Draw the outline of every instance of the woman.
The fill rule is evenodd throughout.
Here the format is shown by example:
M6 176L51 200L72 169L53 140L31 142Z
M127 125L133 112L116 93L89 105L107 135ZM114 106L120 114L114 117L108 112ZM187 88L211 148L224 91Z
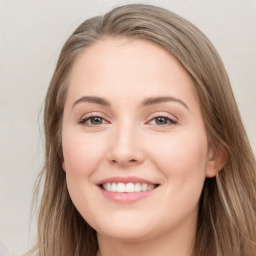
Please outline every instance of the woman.
M66 42L62 50L46 97L44 118L46 142L46 154L45 165L40 177L45 176L44 187L38 222L38 243L35 250L39 255L49 256L64 255L174 255L186 256L191 255L248 256L256 255L256 231L255 160L240 117L223 63L209 40L192 24L171 12L157 7L146 5L128 5L114 9L102 17L95 17L82 23Z

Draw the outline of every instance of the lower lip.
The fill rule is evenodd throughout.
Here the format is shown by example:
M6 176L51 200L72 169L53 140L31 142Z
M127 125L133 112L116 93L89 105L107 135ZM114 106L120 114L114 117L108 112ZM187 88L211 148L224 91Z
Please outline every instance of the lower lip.
M101 191L104 196L109 199L120 203L130 203L135 202L142 199L147 197L151 195L156 189L157 188L151 189L153 190L138 192L124 193L112 192L104 190L101 187L100 189Z

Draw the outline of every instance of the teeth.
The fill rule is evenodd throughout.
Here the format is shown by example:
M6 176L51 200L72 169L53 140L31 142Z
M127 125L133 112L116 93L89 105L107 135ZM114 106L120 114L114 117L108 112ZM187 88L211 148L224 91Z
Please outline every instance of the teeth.
M112 184L111 183L107 183L106 185L106 189L107 191L111 191Z
M148 185L145 183L143 183L141 187L142 192L143 191L147 191L148 189Z
M134 189L135 192L141 192L142 189L141 186L142 188L141 184L137 183L136 182Z
M122 193L126 192L127 193L148 191L153 189L157 186L156 185L144 183L141 184L141 183L104 183L102 186L103 189L107 191L113 192Z
M125 192L126 191L126 187L124 183L118 183L117 186L117 192ZM113 187L113 184L112 185Z
M116 183L112 183L111 186L111 191L113 192L117 192L117 184Z
M148 188L148 190L150 190L154 189L154 185L149 185Z
M127 183L126 186L125 192L134 192L134 184L132 183Z

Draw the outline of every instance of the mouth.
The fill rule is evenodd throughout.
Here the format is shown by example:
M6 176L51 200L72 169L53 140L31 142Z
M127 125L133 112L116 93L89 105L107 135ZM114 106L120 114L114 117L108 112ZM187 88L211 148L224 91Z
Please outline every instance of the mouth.
M100 190L104 196L105 197L111 200L115 201L119 203L131 203L139 200L149 196L156 191L160 184L154 183L150 181L143 179L135 177L113 177L104 180L97 184Z
M150 191L154 189L160 185L158 184L154 184L144 183L135 182L137 183L130 182L126 183L120 182L108 182L99 185L101 189L102 189L109 192L122 193L136 193Z

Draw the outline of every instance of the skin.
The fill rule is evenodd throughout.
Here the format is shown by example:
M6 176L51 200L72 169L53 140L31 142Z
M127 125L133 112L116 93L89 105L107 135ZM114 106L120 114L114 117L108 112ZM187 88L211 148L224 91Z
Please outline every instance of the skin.
M98 255L106 256L147 255L172 255L187 256L191 254L195 237L199 200L205 178L214 176L217 171L213 151L209 146L199 103L194 92L192 81L180 64L165 50L149 42L135 40L107 38L86 49L73 66L64 110L62 136L64 160L63 168L66 173L68 189L73 202L83 217L97 232L99 247ZM105 197L97 185L102 180L113 176L124 177L133 176L149 180L160 185L147 197L132 203L122 203L113 201ZM174 97L174 100L142 105L145 100L154 97ZM104 105L79 99L86 96L101 97L110 104ZM99 116L99 119L90 119L91 116Z

